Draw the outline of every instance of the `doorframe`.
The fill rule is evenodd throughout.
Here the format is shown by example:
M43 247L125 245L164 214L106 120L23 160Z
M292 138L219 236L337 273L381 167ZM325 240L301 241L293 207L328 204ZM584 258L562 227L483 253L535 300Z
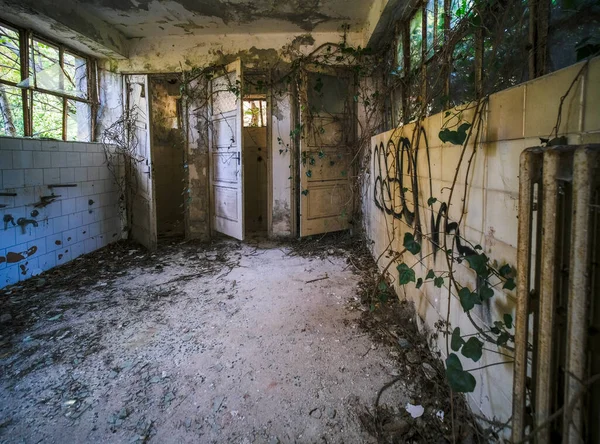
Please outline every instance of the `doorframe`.
M156 171L154 167L154 153L152 111L152 94L153 88L152 83L152 79L164 79L177 78L180 84L183 84L180 73L155 73L146 75L147 81L147 95L149 115L148 141L150 148L152 168L151 168L153 180L152 180L154 227L158 239L158 209L156 201L155 185ZM180 100L181 105L176 105L179 130L183 133L183 156L182 160L183 164L182 171L185 182L185 190L189 186L187 178L187 173L188 169L184 166L188 164L187 133L187 128L184 122L184 106ZM187 218L188 210L188 199L183 198L182 214L183 230L184 238L188 239L188 222ZM183 99L180 95L178 100Z
M151 210L149 231L153 234L153 241L149 249L153 252L157 247L157 223L156 202L154 176L152 153L152 136L151 113L152 115L149 75L148 73L127 72L122 74L122 90L124 101L122 108L124 115L130 104L130 92L129 85L133 84L128 81L131 76L143 76L145 79L145 92L146 100L148 105L146 118L149 125L144 132L150 155L150 160L148 165L151 177ZM131 220L131 237L134 241L134 233L133 235L134 226L133 219L134 215L126 215L126 221ZM127 194L126 199L133 199L135 196Z
M273 162L272 129L273 125L272 118L271 91L270 89L263 94L248 94L243 96L242 101L242 107L245 100L266 100L266 140L265 145L267 160L266 164L267 168L266 176L267 180L267 193L266 197L267 201L267 237L272 238L273 232L272 221L273 201L272 203L273 193ZM242 130L245 128L242 120ZM242 156L244 148L242 145ZM252 71L253 74L257 73ZM246 191L244 188L244 194Z

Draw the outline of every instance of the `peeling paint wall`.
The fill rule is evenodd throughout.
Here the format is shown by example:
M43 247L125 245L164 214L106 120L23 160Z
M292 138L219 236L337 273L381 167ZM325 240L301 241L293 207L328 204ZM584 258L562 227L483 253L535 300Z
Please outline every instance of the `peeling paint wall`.
M102 144L10 138L0 138L0 193L15 194L15 196L0 196L0 217L3 221L0 227L0 288L24 280L89 253L121 238L122 228L119 211L119 195L117 186L105 163L104 149ZM70 187L48 188L52 184L74 184ZM29 222L18 226L19 220Z
M239 58L247 65L251 64L257 67L274 67L287 61L286 54L286 47L293 44L298 49L304 53L309 53L323 43L332 42L340 42L342 38L342 32L331 32L327 33L311 33L309 38L297 39L303 33L263 33L242 35L238 34L215 34L203 36L194 36L184 37L172 36L161 38L145 38L132 41L129 60L117 60L118 69L123 72L150 73L158 73L179 72L195 67L201 67L216 63L226 63ZM348 40L350 44L360 45L364 42L362 33L348 33Z
M108 66L103 67L99 65L98 74L99 89L98 92L99 104L97 116L95 140L102 141L103 131L109 127L123 115L123 84L121 75L110 70Z
M170 35L198 35L232 33L243 34L261 32L307 32L312 31L323 32L336 31L343 22L358 30L362 28L365 17L369 12L371 0L234 0L79 0L85 7L129 37L164 37ZM38 0L45 4L51 0Z
M200 104L206 103L206 83L194 83L189 87L198 91L198 100L188 99L183 107L183 120L185 135L185 153L184 174L186 187L184 195L185 213L185 234L187 239L196 239L207 240L211 237L210 220L210 211L208 173L208 144L207 109Z
M519 156L526 147L539 146L541 138L550 135L555 124L560 100L581 68L579 64L492 95L486 112L483 139L474 159L469 182L465 183L466 161L462 163L454 197L448 212L451 221L459 221L462 206L461 198L466 190L466 214L460 227L461 237L473 245L481 245L489 260L516 266L519 177ZM443 124L453 117L440 113L424 119L421 124L429 140L429 156L422 138L418 147L413 147L405 156L414 156L416 168L398 172L392 164L398 153L391 152L401 136L411 139L415 123L410 123L397 132L391 131L372 137L369 178L363 201L364 225L367 237L373 241L372 250L375 259L389 248L395 251L403 251L403 235L414 230L405 217L394 217L393 212L402 212L404 208L420 215L422 232L427 236L440 231L451 243L455 232L446 233L444 227L430 225L441 212L441 203L447 200L456 169L459 165L462 147L441 142L438 135ZM592 61L586 74L577 81L565 100L559 134L567 136L570 144L600 143L600 110L597 105L600 94L600 57ZM494 365L474 372L478 387L466 396L473 410L491 419L505 421L512 415L512 385L513 365ZM397 284L398 273L392 265L390 276L400 297L413 301L425 327L433 332L438 320L445 320L448 307L448 287L436 288L431 280L418 289L412 283L402 287ZM493 321L502 319L504 313L515 314L516 292L495 290L494 297L473 308L470 312L480 325L490 325ZM448 269L443 251L435 253L429 238L424 238L422 245L423 264L417 264L414 256L407 252L399 261L414 267L417 277L424 278L430 268L438 274ZM460 327L462 335L477 333L465 314L458 299L454 293L450 298L450 328ZM476 288L475 272L464 262L455 265L454 274L460 285ZM485 352L477 365L462 358L464 368L480 367L501 361L497 353ZM446 337L440 333L434 344L446 359ZM404 199L400 194L403 184L389 181L400 177L409 188ZM473 109L463 112L462 119L472 122ZM382 180L392 184L390 197L386 192ZM437 197L437 202L430 206L426 203L430 197ZM387 155L390 167L387 172L383 167ZM380 267L387 265L387 260L381 259ZM486 343L486 347L496 349L493 345ZM417 159L415 150L420 149ZM405 157L405 164L411 162Z
M53 1L27 0L0 0L0 16L16 25L30 28L62 43L88 54L100 57L123 58L128 55L129 42L125 36L111 25L105 22L87 8L83 8L76 1L70 0Z
M294 233L292 213L294 198L293 194L295 177L293 160L294 146L290 134L293 127L292 118L292 96L289 90L283 90L273 92L271 121L272 139L272 202L272 225L271 232L273 236L278 237L290 236Z

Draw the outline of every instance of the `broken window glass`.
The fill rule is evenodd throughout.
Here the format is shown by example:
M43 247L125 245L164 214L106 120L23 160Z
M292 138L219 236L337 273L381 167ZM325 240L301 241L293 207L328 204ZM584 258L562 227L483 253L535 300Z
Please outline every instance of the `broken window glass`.
M86 59L71 53L65 51L64 55L63 66L64 75L66 76L64 90L74 96L82 98L88 98L88 86L87 79L88 75L87 70L87 61Z
M54 67L60 67L60 55L58 47L50 45L35 39L32 39L31 44L30 64L29 71L29 76L33 78L33 83L31 83L27 86L43 87L46 82L50 87L50 82L54 81L57 85L53 88L46 88L49 89L59 89L59 80L56 74L54 78L47 79L53 75L51 74L59 72ZM37 81L38 74L43 72L47 70L47 74Z
M75 141L86 142L91 141L91 106L87 103L74 100L67 100L67 129L66 140L71 141Z

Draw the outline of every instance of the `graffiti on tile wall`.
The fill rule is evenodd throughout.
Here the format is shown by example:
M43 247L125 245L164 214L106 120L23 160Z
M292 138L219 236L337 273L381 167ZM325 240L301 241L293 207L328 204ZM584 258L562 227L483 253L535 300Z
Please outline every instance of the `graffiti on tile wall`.
M374 202L378 209L396 219L401 219L419 235L423 233L419 207L420 197L419 180L417 169L420 154L418 139L413 150L410 139L401 137L395 142L393 134L386 143L382 142L374 146L373 164L374 178ZM430 211L421 207L422 213L431 212L426 234L432 245L435 257L442 246L441 235L453 235L456 248L461 256L469 256L477 253L464 243L460 233L458 223L447 219L448 207L447 202L440 202L437 211L433 203L429 204ZM433 198L433 189L431 173L431 163L429 153L429 146L425 129L421 127L421 134L424 139L425 151L421 156L425 155L428 174L429 196Z

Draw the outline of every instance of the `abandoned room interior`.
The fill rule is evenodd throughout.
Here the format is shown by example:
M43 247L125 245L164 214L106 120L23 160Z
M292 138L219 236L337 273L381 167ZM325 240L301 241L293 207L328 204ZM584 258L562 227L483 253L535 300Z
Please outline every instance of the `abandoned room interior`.
M97 442L134 443L600 443L600 2L587 0L0 0L0 443Z

